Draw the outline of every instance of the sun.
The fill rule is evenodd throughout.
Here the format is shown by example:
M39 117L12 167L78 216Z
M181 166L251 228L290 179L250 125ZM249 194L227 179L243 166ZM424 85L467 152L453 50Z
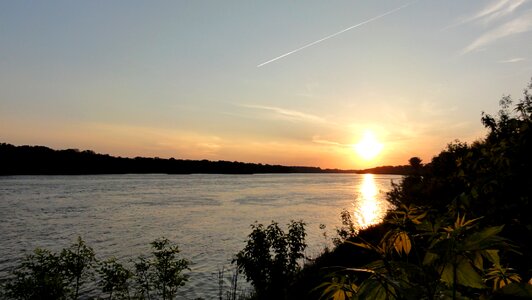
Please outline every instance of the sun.
M381 151L383 147L383 144L378 142L374 134L370 131L366 131L362 139L358 143L353 146L358 155L365 160L370 160L375 158Z

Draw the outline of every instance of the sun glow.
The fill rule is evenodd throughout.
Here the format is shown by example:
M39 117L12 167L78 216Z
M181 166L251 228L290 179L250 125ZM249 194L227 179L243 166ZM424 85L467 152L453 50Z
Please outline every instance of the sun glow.
M371 131L366 131L362 139L354 146L354 148L359 156L366 160L370 160L374 158L379 154L383 147L383 144L378 142L375 136Z

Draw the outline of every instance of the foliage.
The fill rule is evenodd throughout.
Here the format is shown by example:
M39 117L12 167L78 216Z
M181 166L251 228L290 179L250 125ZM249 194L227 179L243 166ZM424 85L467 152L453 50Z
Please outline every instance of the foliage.
M92 269L96 262L95 254L92 248L86 245L79 235L76 243L71 245L70 247L62 250L60 256L62 265L71 283L72 281L74 285L74 299L77 299L79 295L79 289L85 279L92 276Z
M184 285L189 276L182 273L189 265L188 261L177 257L179 251L177 245L164 238L157 239L151 243L153 251L151 257L140 256L138 261L134 263L134 272L114 258L110 258L103 261L98 261L92 248L87 245L79 236L77 242L57 254L45 249L36 248L33 253L26 256L12 271L3 288L7 299L80 299L80 290L84 285L97 283L109 299L132 299L131 291L136 290L132 298L139 299L155 299L155 294L159 295L161 299L174 299L178 288Z
M187 275L182 274L182 271L188 268L189 261L177 258L177 254L179 253L178 246L172 243L166 238L160 238L151 243L153 250L152 254L154 257L150 264L152 268L152 272L153 286L158 290L158 294L164 299L173 299L179 287L184 285L188 279Z
M322 285L324 298L342 299L342 292L349 298L366 299L400 299L404 298L417 299L435 299L449 295L455 299L458 295L475 298L489 290L484 282L495 281L498 289L511 282L519 282L520 278L510 270L501 267L499 251L512 249L510 244L498 235L504 226L487 227L482 229L478 228L478 219L468 219L459 215L453 223L448 224L440 220L434 221L428 220L426 212L415 208L403 206L402 208L394 212L387 222L393 226L382 238L378 245L363 241L359 242L346 241L350 244L371 251L378 255L379 259L359 268L346 268L349 280L346 285L346 275L340 274L330 282Z
M315 288L316 290L323 289L322 298L338 300L350 299L356 295L359 289L359 287L355 284L353 279L348 274L343 276L332 276L330 281L326 281L321 284Z
M92 248L88 247L82 239L78 237L77 242L57 254L45 249L36 248L32 254L27 255L17 267L12 272L12 278L8 279L5 288L7 296L14 299L63 299L70 298L77 299L79 295L79 289L85 279L92 275L91 269L96 262L95 256Z
M532 94L532 81L524 92L523 97L514 105L510 96L503 97L500 102L501 110L495 115L482 113L482 124L487 128L488 132L485 138L469 145L458 141L451 144L428 164L424 166L420 175L407 176L401 184L395 186L388 198L394 205L411 204L429 209L431 215L451 212L455 215L467 213L471 218L485 217L481 220L482 226L493 226L505 224L505 230L500 234L513 241L524 253L532 253L528 240L532 233L532 222L528 215L531 210L532 180L530 173L532 166ZM520 256L513 253L507 253L508 259L526 278L532 278L532 258L526 255Z
M305 224L301 221L292 221L288 226L288 231L286 234L275 221L266 227L261 224L255 224L251 225L252 231L248 237L247 243L244 249L237 254L233 262L237 264L239 271L244 274L254 287L257 299L281 299L285 298L286 289L295 276L300 267L297 261L304 257L303 251L306 247L305 239L306 233L304 228Z
M428 164L423 165L418 157L409 160L413 171L398 184L394 184L388 198L396 207L385 219L383 226L386 230L379 240L366 241L358 235L347 239L346 243L377 255L371 263L362 263L355 267L347 267L333 274L333 279L321 285L323 298L339 299L343 296L354 299L433 299L437 298L470 299L511 296L532 297L532 292L528 285L520 283L522 278L532 278L532 258L528 254L532 252L529 243L532 232L532 223L528 215L531 211L532 179L529 172L532 167L532 109L531 82L522 99L513 107L511 97L504 97L501 101L501 109L495 117L484 113L481 121L488 130L486 138L470 145L457 141L452 143ZM359 260L364 261L365 254Z
M143 256L139 256L138 261L134 263L135 272L136 276L135 275L136 287L136 295L141 299L151 299L150 293L153 289L152 284L151 284L153 276L151 272L151 263L147 258Z
M354 223L352 219L351 214L348 210L344 209L343 209L340 214L342 226L338 228L336 228L337 237L333 238L333 242L335 246L337 246L352 237L356 235L357 231L355 227Z
M225 271L227 270L223 267L218 270L218 299L221 300L226 299L226 300L249 299L250 297L245 294L242 290L238 291L238 280L239 274L238 269L234 269L227 278L225 276ZM229 290L225 290L226 279L230 282Z
M113 297L120 299L124 299L129 298L129 285L128 280L132 277L132 273L114 258L110 258L104 261L103 261L98 271L100 273L101 277L99 284L102 288L102 292L110 294L108 299L113 299Z
M56 254L44 249L36 248L33 253L26 256L22 261L12 272L13 277L8 281L5 287L7 297L14 299L66 299L69 292L68 280L61 263L60 257Z

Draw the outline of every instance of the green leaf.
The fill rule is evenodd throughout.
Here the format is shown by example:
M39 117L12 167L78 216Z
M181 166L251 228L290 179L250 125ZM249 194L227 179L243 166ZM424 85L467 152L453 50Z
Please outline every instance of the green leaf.
M359 299L385 300L389 299L386 289L382 284L382 283L376 280L370 278L364 281L360 287L359 294ZM392 287L388 287L392 293L394 291Z
M481 289L485 288L482 278L473 267L466 259L462 258L456 267L456 280L457 284L465 286L474 288ZM453 264L449 263L445 265L440 279L450 286L454 284L454 273Z
M452 264L448 263L443 266L443 271L442 269L440 280L446 283L450 286L452 286L454 281L453 279L454 277L453 267Z
M351 283L348 277L342 276L339 278L333 278L331 282L325 282L321 284L312 290L319 290L325 288L322 293L320 299L348 299L352 298L358 287L353 283Z
M474 265L477 269L482 270L483 268L483 258L481 252L477 251L476 253L475 251L475 256L473 262Z
M501 232L504 226L505 225L495 226L486 228L480 232L476 232L472 234L464 240L463 246L461 248L462 250L467 251L481 250L496 246L503 246L505 240L496 235Z
M491 262L495 265L499 265L500 263L500 259L498 254L499 250L484 250L486 251L482 251L482 255Z
M474 288L482 289L485 288L482 278L468 261L464 259L459 264L457 268L457 272L458 284Z
M423 265L432 265L439 257L439 255L435 253L427 251L423 260Z

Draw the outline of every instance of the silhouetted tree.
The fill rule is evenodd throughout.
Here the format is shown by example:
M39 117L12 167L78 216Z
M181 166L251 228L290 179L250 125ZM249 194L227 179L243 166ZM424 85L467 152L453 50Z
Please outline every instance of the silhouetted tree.
M301 221L292 221L288 226L288 232L286 233L274 222L265 227L261 224L256 224L252 225L252 231L249 236L245 248L237 254L233 262L236 263L239 271L244 274L254 287L257 299L285 299L287 289L293 280L297 272L300 268L298 260L304 257L303 251L306 247L305 239L306 233L304 228L305 224Z
M422 165L422 160L418 157L413 157L409 159L409 163L412 168L414 171L415 172L419 172L420 169L421 171Z

